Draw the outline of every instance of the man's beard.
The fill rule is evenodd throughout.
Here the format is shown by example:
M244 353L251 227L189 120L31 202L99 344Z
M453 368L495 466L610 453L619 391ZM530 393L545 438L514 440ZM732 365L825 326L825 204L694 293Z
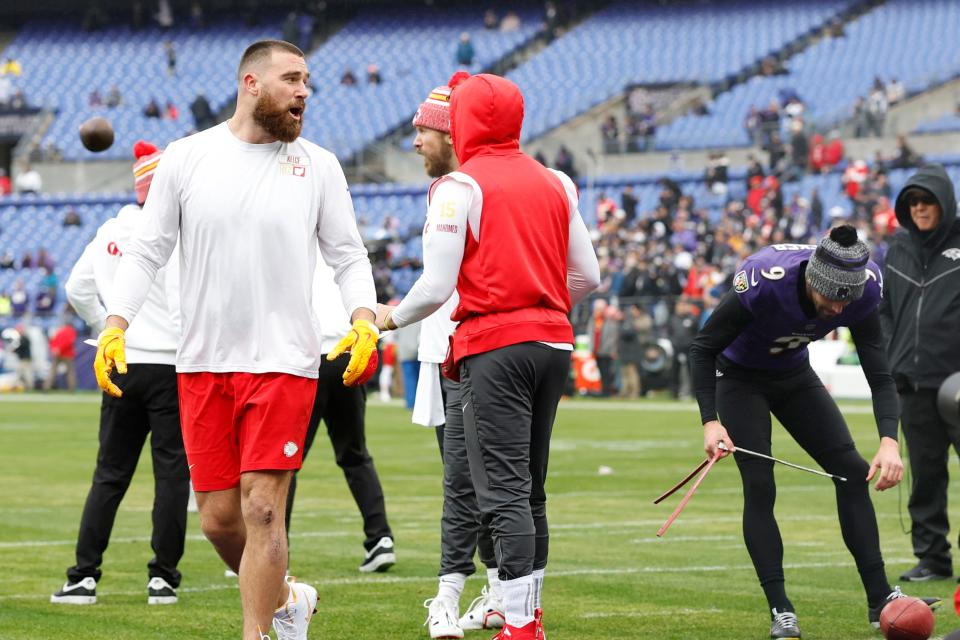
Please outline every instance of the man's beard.
M453 170L452 162L453 154L453 147L448 145L443 145L439 153L434 157L423 155L426 172L430 178L438 178L447 174Z
M286 105L280 105L265 89L258 98L254 109L253 116L254 121L269 134L280 141L288 143L295 141L299 136L302 128L305 105L304 101L298 100ZM290 108L300 108L300 120L294 120L289 112Z

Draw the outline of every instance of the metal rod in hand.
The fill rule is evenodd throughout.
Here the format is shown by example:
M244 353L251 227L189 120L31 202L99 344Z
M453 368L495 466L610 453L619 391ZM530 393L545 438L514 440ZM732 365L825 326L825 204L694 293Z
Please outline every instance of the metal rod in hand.
M798 465L770 456L736 446L733 452L739 452L778 463L795 469L821 476L846 482L847 478L822 471ZM719 449L729 450L722 441L718 446Z
M670 526L674 522L691 498L716 461L720 458L723 452L718 448L715 453L714 457L708 461L699 476L694 483L688 490L679 504L671 515L657 532L657 537L662 537Z
M654 504L658 504L674 493L685 485L699 473L709 462L710 458L706 458L683 479L656 499L654 500Z

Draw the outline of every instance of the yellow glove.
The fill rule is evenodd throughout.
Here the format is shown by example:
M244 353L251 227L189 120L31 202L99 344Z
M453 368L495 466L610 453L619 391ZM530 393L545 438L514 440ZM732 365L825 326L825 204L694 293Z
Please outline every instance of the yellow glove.
M349 333L341 339L327 356L327 360L334 360L348 350L351 354L349 363L343 375L343 381L346 386L356 386L365 384L375 373L378 363L377 342L380 334L372 322L361 319L354 322Z
M125 356L125 335L124 330L117 327L110 327L101 332L98 338L98 346L94 364L94 370L97 382L103 391L115 397L122 397L122 391L111 381L110 376L115 365L118 374L127 374L127 366Z

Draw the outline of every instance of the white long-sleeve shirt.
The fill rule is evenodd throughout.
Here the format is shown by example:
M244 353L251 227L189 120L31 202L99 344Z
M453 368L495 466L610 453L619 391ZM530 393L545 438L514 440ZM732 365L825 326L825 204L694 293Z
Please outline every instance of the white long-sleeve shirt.
M130 321L138 312L157 270L168 261L179 236L180 242L182 336L177 359L178 372L278 372L317 378L322 349L312 304L312 284L319 248L332 269L349 313L361 308L375 309L376 299L370 263L357 228L346 180L335 155L302 138L290 143L249 144L237 138L225 123L169 145L155 173L137 236L122 258L112 298L108 302L108 313Z
M448 300L436 311L422 321L420 329L420 340L418 350L418 360L423 363L442 363L445 359L449 343L448 339L455 331L457 323L450 318L459 303L459 295L455 290Z
M321 342L321 353L328 354L340 340L349 333L351 327L350 316L347 312L343 302L341 292L335 281L333 269L322 260L318 260L313 282L313 307L318 319Z
M108 220L99 228L95 237L87 246L72 270L64 286L69 302L85 322L96 331L102 330L107 314L101 301L111 298L118 265L142 214L140 207L132 204L122 207L116 217ZM126 357L129 364L174 364L180 332L179 303L179 264L175 259L158 271L157 278L149 289L143 306L126 333Z
M455 288L464 254L468 224L478 242L482 208L482 192L476 182L468 176L459 172L448 173L437 186L432 197L423 234L423 273L392 314L392 320L399 328L431 315L449 299ZM568 266L567 283L572 305L576 304L598 285L600 279L599 266L589 235L578 208L579 199L575 184L565 173L554 171L564 186L570 206L570 222L567 260Z

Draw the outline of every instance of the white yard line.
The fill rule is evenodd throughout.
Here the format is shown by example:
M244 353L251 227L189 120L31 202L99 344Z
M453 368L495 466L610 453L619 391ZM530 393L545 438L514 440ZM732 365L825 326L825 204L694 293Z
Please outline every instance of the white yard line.
M101 395L93 392L82 392L75 394L64 394L54 393L50 394L34 393L24 393L0 394L0 403L15 403L60 404L68 403L99 404L101 400Z
M699 410L696 402L683 400L674 402L664 401L631 402L614 400L562 400L559 406L561 410L602 411L652 411L675 412L688 412L698 414ZM839 406L842 412L857 414L872 414L873 410L871 404L850 404L841 400Z
M76 539L62 539L60 540L34 540L10 542L0 542L0 550L7 549L72 545L76 544ZM295 532L290 534L290 538L328 538L349 537L357 535L352 531L319 531L315 532ZM111 544L124 543L137 543L150 542L151 536L132 536L126 537L111 538ZM195 541L206 541L205 536L198 534L186 535L186 540Z
M561 523L551 524L550 529L558 531L588 531L603 530L608 532L627 531L659 526L662 522L662 517L637 520L576 523L565 524ZM52 540L32 540L0 542L0 550L40 547L69 546L76 544L76 539L56 539ZM289 535L291 539L308 538L339 538L356 536L355 531L295 531ZM778 522L807 522L836 521L837 516L833 514L820 514L802 515L795 514L778 516ZM738 523L743 519L739 513L727 516L694 517L684 519L683 524ZM111 543L143 543L152 540L148 535L112 538ZM415 533L432 533L436 528L432 521L429 526L417 527L401 527L400 530ZM684 540L689 538L681 536L659 538L653 538L650 542L666 543L672 540ZM206 539L202 534L187 535L187 540L202 541ZM887 519L899 517L897 513L878 514L878 518Z
M736 564L693 566L637 567L610 569L591 568L547 571L548 579L584 576L662 574L678 574L711 573L737 571L754 571L753 565L748 563ZM436 583L436 576L370 576L316 580L304 577L305 582L317 587L358 586L385 584ZM855 566L851 561L842 562L817 562L785 563L784 569L804 569L841 567L850 568ZM178 589L178 593L185 593L233 590L239 588L235 579L224 583L192 587L185 587ZM49 593L0 595L0 600L18 600L49 599ZM123 591L103 591L97 594L100 597L143 595L144 591L140 589ZM914 562L914 557L887 559L888 562L901 563ZM479 580L479 575L470 579Z
M691 401L653 401L633 402L618 400L595 400L579 399L573 400L563 399L560 404L560 410L583 411L653 411L698 413L697 403ZM44 403L51 404L74 403L99 403L102 395L92 392L81 392L76 394L58 394L24 393L0 394L0 403ZM869 403L851 404L841 401L840 408L844 413L863 414L872 414L872 407ZM389 403L371 402L368 406L378 408L400 406L400 401L396 400Z

